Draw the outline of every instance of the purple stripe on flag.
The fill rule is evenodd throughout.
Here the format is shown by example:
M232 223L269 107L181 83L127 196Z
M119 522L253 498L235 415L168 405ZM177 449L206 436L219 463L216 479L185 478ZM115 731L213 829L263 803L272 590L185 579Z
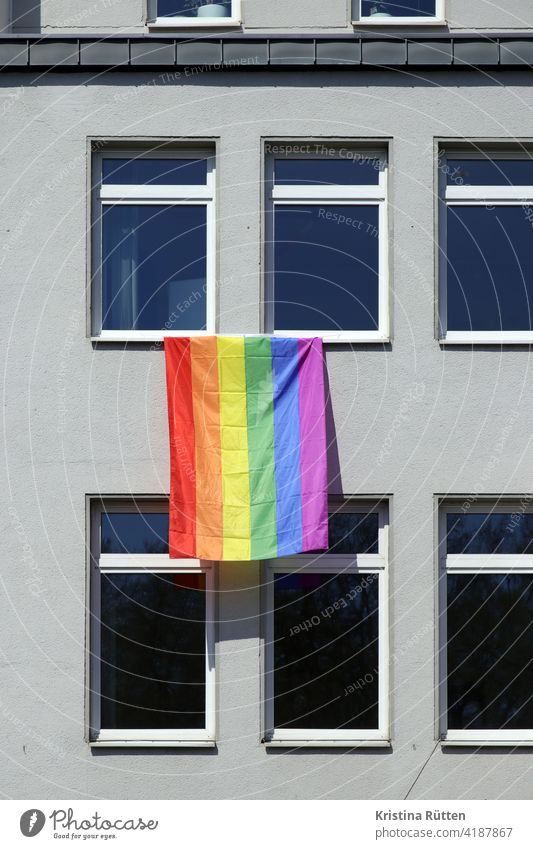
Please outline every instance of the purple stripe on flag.
M302 513L302 551L328 548L328 491L327 468L323 348L321 338L298 339L299 404L300 426L300 458Z

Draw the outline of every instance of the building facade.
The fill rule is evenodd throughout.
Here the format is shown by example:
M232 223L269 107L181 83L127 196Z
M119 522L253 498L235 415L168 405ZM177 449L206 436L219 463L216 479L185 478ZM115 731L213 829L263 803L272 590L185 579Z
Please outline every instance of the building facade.
M3 379L4 492L2 664L2 794L12 798L346 798L363 799L530 798L532 781L530 510L532 489L530 360L532 276L533 16L532 4L419 0L412 4L261 0L214 4L100 0L82 2L3 0L0 21L0 262ZM266 563L171 564L165 554L169 453L163 344L164 334L295 334L323 336L327 379L332 551L328 556Z

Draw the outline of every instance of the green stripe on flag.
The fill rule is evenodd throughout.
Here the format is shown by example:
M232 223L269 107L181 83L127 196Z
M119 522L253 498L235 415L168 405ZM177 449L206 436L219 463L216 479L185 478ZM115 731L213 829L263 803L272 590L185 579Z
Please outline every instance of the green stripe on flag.
M277 557L275 460L274 449L274 418L271 338L245 338L245 360L247 403L248 444L251 514L251 559L263 559Z

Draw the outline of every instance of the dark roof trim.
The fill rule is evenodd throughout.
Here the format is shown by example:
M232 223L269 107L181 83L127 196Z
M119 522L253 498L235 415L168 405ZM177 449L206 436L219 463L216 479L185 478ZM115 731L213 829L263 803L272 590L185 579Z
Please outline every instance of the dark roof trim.
M430 68L441 69L445 67L476 68L516 68L533 67L533 32L483 35L477 33L426 35L355 35L335 37L226 35L180 38L158 35L110 37L68 36L24 37L16 35L0 37L0 70L88 70L95 68L110 70L196 68L205 71L236 68L246 69L330 67L341 68Z

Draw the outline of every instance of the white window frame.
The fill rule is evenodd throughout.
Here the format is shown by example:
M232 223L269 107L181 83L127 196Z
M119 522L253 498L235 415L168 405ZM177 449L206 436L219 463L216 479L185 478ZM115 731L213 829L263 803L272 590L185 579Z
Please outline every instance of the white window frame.
M456 514L462 512L461 503L445 502L441 504L439 514L439 585L438 674L439 704L438 718L439 734L442 745L459 746L533 746L533 729L497 729L491 730L481 729L447 729L448 694L447 689L447 574L507 574L512 573L533 574L533 555L509 554L446 554L447 520L448 513ZM491 500L469 505L468 514L508 513L510 518L513 513L533 513L533 507L516 502Z
M496 345L533 344L533 331L463 331L448 331L447 326L447 207L460 206L514 206L533 205L533 186L463 186L447 185L447 159L532 159L522 151L487 149L480 148L477 152L471 149L465 150L444 147L439 153L437 164L439 171L438 179L439 189L439 223L438 227L439 251L438 274L439 278L438 319L437 333L439 342L446 345L463 344L492 344Z
M263 616L264 628L262 678L263 688L263 741L265 745L276 747L390 747L389 664L388 547L388 505L383 502L376 503L360 502L354 499L342 505L330 505L330 512L378 513L378 554L345 555L341 554L300 555L264 562L264 599ZM374 730L362 729L275 729L274 724L274 587L273 578L276 573L303 572L312 573L378 575L378 664L379 668L378 687L378 728Z
M124 747L214 747L216 736L215 628L215 599L214 562L183 559L171 560L167 554L101 554L100 547L102 514L132 512L153 513L168 512L168 502L111 500L107 502L94 504L91 511L91 549L89 607L89 644L90 648L89 667L89 742L91 746ZM205 637L206 657L205 714L206 724L205 729L106 729L101 727L100 718L101 665L100 660L100 574L130 573L205 574L206 586L206 620Z
M232 27L240 26L242 21L241 14L241 0L231 0L232 4L231 10L232 12L231 17L218 18L214 17L208 17L204 18L181 16L173 17L157 16L157 12L153 19L149 20L150 12L148 12L147 26L151 29L168 29L189 28L198 29ZM157 10L157 0L149 1L149 5Z
M267 154L265 166L265 204L266 220L265 277L264 288L265 294L264 319L266 333L283 337L306 337L320 335L326 343L339 343L358 342L383 344L390 340L389 295L389 233L388 210L388 153L383 147L379 149L367 149L350 144L313 142L310 147L324 145L331 149L337 149L337 159L346 159L346 150L363 158L372 158L380 162L378 183L374 185L322 186L296 185L274 185L274 160L285 157L271 153ZM275 255L275 212L277 207L285 205L321 206L325 204L355 206L376 205L378 209L379 242L378 247L378 329L374 331L348 330L339 331L303 330L278 330L274 329ZM287 159L321 159L320 152L291 154ZM302 139L301 145L308 143Z
M215 197L216 175L215 152L214 147L189 149L185 148L159 150L114 148L93 153L93 178L92 195L93 219L92 238L91 339L97 342L162 342L165 336L180 337L194 335L210 335L215 333L216 317L216 204ZM159 205L206 206L206 330L189 329L181 331L161 329L147 330L103 330L102 325L102 241L103 207L109 205ZM207 156L207 179L205 185L138 185L102 184L102 163L104 159L192 159Z
M435 0L436 6L434 16L420 17L412 17L392 16L388 18L376 18L362 15L362 0L355 0L353 7L358 10L358 15L357 19L353 20L353 24L357 26L363 25L372 27L379 26L401 26L405 25L414 26L442 25L446 24L445 9L446 0Z

